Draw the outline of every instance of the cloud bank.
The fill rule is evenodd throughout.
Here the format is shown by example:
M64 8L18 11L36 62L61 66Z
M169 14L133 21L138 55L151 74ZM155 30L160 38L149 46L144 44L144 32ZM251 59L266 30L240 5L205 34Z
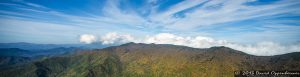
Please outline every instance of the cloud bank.
M95 41L96 41L96 36L89 34L82 34L84 35L80 35L80 37L79 41L85 43L89 44Z
M146 36L142 38L136 38L129 34L119 34L115 32L111 32L113 33L108 33L105 35L101 37L100 42L103 44L122 44L130 42L141 43L145 43L150 44L148 43L163 44L167 44L180 45L197 48L207 48L215 46L224 46L232 48L249 54L261 56L267 56L283 54L293 52L299 52L300 50L300 44L284 45L278 43L272 42L261 42L254 44L242 44L231 42L229 42L225 40L219 40L209 37L201 36L197 36L193 37L189 36L185 37L169 33L161 33L154 35L150 36Z
M133 37L131 35L127 34L117 34L116 32L113 32L109 33L105 34L107 35L102 36L100 40L102 43L103 44L121 44L135 41Z

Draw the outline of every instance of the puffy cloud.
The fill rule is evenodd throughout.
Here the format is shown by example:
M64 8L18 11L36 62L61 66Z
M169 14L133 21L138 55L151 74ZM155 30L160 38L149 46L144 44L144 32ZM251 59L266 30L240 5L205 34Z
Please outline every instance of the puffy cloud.
M143 43L150 43L163 44L167 44L182 45L197 48L207 48L215 46L224 46L228 47L245 52L246 53L254 55L265 56L275 55L288 53L293 52L299 52L300 50L300 44L286 45L282 45L278 43L272 42L260 42L256 44L247 44L247 45L230 42L229 42L225 40L218 40L208 37L201 36L191 37L183 37L168 33L161 33L153 36L149 36L144 39L145 40L140 42Z
M89 44L95 41L96 41L96 37L94 35L88 34L82 34L84 35L80 35L80 40L78 41Z
M104 44L121 44L129 42L143 43L147 43L164 44L170 44L187 46L197 48L207 48L215 46L224 46L232 48L249 54L262 56L266 56L282 54L293 52L299 52L300 50L300 44L286 45L282 45L278 43L272 42L262 42L255 44L250 44L244 45L246 44L241 44L225 41L227 40L218 40L208 37L201 36L191 37L184 37L176 35L169 33L162 33L151 36L147 36L143 38L139 39L135 38L132 36L128 34L120 34L113 32L114 33L109 33L101 37L101 42Z
M206 48L214 46L219 46L225 44L223 43L228 43L224 40L216 40L212 38L200 36L194 37L183 37L168 33L161 33L153 36L149 36L143 39L145 40L140 42L143 43L149 43L164 44L168 44L181 45L193 47L198 48Z
M141 43L145 43L150 44L148 43L163 44L167 44L180 45L197 48L207 48L215 46L224 46L232 48L236 50L239 50L246 53L254 55L263 56L267 56L276 55L294 52L300 52L300 43L296 44L287 45L283 45L278 43L272 42L260 42L256 44L242 44L231 42L229 42L225 40L219 40L209 37L200 36L192 37L188 36L188 37L179 36L174 34L168 33L161 33L154 35L150 36L146 36L143 38L136 38L129 34L121 34L114 32L110 32L100 37L100 42L103 44L122 44L130 42ZM87 34L85 34L80 36L80 42L89 43L95 42L97 38L93 35Z
M102 36L100 40L102 43L103 44L120 44L129 42L133 42L134 40L134 39L131 35L127 34L119 34L115 32L110 32L112 33L107 33L106 35Z

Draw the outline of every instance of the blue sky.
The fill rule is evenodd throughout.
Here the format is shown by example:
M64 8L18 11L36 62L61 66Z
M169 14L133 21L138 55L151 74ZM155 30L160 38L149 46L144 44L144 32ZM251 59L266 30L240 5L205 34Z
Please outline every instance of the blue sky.
M178 35L183 37L188 36L204 36L240 43L255 43L265 41L269 41L281 43L291 43L300 42L300 1L296 0L0 0L0 42L6 43L11 42L49 43L59 44L68 43L80 43L78 39L82 34L91 34L97 36L101 36L110 32L114 32L130 34L135 37L142 37L154 35L161 33L169 33Z

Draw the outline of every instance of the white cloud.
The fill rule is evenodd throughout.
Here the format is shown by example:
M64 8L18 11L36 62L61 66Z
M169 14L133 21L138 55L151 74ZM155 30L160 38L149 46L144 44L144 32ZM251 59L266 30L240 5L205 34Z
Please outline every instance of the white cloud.
M222 45L222 44L227 42L224 40L216 40L212 38L200 36L194 37L183 37L168 33L161 33L153 36L149 36L145 38L144 37L144 41L139 41L142 43L149 43L164 44L168 44L181 45L193 47L198 48L207 48L209 47Z
M291 7L299 4L300 3L294 0L284 0L276 2L271 4L264 5L260 5L252 6L246 5L244 4L250 1L248 0L212 0L208 2L199 7L187 12L183 12L181 13L185 16L181 18L175 17L171 17L175 14L181 11L183 11L189 9L198 4L198 5L204 2L202 1L196 2L188 1L186 2L184 1L174 6L165 12L153 15L152 19L151 20L160 22L161 24L165 25L165 28L177 30L189 30L200 27L212 26L212 25L225 23L232 22L237 22L243 20L251 19L255 19L261 17L271 17L268 19L272 19L273 16L281 14L292 13L299 11L299 9L297 8L291 8L287 9L287 7ZM212 7L215 6L219 6L216 8L212 9L208 9L208 7ZM180 8L175 8L177 7L182 7ZM189 5L192 4L194 5Z
M122 8L118 8L122 5L120 5L120 1L116 0L111 0L107 1L105 5L102 10L102 11L104 15L101 19L103 20L101 21L105 21L111 23L119 24L123 24L133 26L141 25L145 23L146 23L145 19L140 16L135 12L132 10L126 9L126 11L121 9Z
M82 34L84 35L80 35L80 42L86 43L89 44L95 41L96 41L96 36L89 34Z
M287 7L292 6L299 4L299 2L292 0L288 0L280 1L276 3L266 5L254 6L249 6L245 5L245 3L253 0L213 0L211 1L203 0L183 1L177 4L173 5L168 9L163 12L152 13L146 17L141 16L133 9L129 7L119 8L122 7L119 0L110 0L105 3L102 10L103 16L91 14L93 17L76 16L63 13L64 12L59 12L41 5L36 4L32 3L25 3L29 6L38 8L40 9L33 9L29 7L21 8L17 8L20 10L32 12L32 14L36 13L47 16L47 15L60 17L70 22L66 22L70 24L82 25L86 26L87 25L92 25L93 28L96 25L100 25L107 24L111 26L118 25L125 25L129 27L138 28L142 27L143 28L148 28L149 24L155 24L153 26L159 25L163 27L160 27L165 29L180 30L188 30L200 27L223 23L232 22L249 19L253 19L258 17L262 17L288 13L299 11L299 8L292 8L286 9ZM23 14L16 12L11 14L10 11L2 11L5 13L15 15L26 16L34 18L38 18L42 19L43 17L36 16L29 14ZM209 7L214 6L222 4L219 9L212 10L206 8ZM181 18L179 17L174 17L175 14L180 12L185 16ZM190 9L200 4L204 4L198 8ZM182 12L189 9L193 11ZM153 11L157 11L159 9L153 9ZM146 8L151 8L150 6ZM44 11L49 10L51 11Z
M177 4L172 6L167 10L162 13L154 13L154 15L153 15L149 18L153 21L159 22L163 24L167 24L175 21L177 19L172 18L172 16L176 13L190 8L200 4L208 0L185 0L187 1L183 1Z
M128 34L118 34L114 32L113 33L109 33L102 37L101 38L101 42L104 44L121 44L129 42L144 43L148 43L163 44L167 44L180 45L192 47L197 48L207 48L215 46L224 46L232 48L249 54L262 56L266 56L282 54L293 52L300 52L300 44L286 45L282 45L278 43L272 42L261 42L253 45L251 44L247 44L247 45L230 42L229 42L225 40L218 40L208 37L201 36L191 37L184 37L176 35L169 33L162 33L151 36L147 36L141 39L139 39L135 38Z
M249 54L258 55L264 56L275 55L288 53L293 52L299 52L300 50L300 44L286 45L282 45L278 43L272 42L260 42L254 45L248 45L232 44L227 44L224 46L230 47L237 50L243 51Z
M100 40L102 43L103 44L120 44L129 42L133 42L134 40L134 39L131 35L127 34L119 34L115 32L112 32L108 33L106 35L102 36Z

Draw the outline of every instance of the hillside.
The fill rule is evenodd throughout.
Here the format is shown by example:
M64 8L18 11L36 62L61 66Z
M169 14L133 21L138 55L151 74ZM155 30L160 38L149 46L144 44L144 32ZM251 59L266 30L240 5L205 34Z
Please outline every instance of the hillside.
M226 77L230 77L234 76L234 71L245 70L270 70L281 71L285 70L294 71L300 70L300 53L298 52L281 55L271 56L259 56L249 55L240 51L234 50L230 48L224 47L215 47L203 49L192 48L183 46L155 44L128 43L118 46L114 46L106 48L87 51L71 55L50 58L39 61L34 62L23 65L0 70L0 76L3 77L220 77L224 76Z

